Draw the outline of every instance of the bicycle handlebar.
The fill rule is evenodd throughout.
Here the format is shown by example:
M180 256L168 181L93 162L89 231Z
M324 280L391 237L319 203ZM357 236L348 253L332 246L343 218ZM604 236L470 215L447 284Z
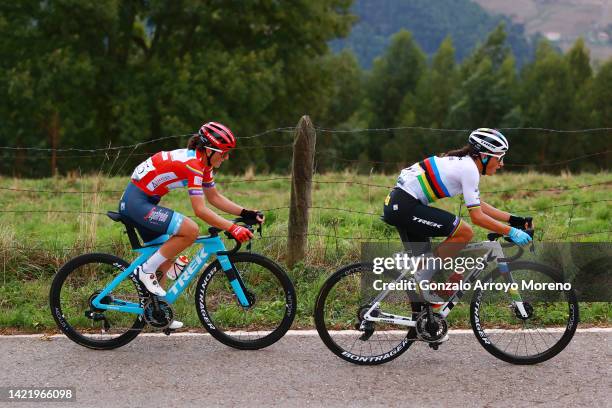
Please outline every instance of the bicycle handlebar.
M211 236L217 236L220 232L224 232L224 233L228 239L236 240L236 245L231 249L227 251L222 251L217 253L217 255L230 255L234 254L240 250L242 243L238 241L228 232L216 227L209 227L208 231ZM242 217L231 220L235 224L241 224L246 228L253 233L258 232L261 238L262 234L262 225L255 219L249 219ZM247 245L249 250L251 245L250 241ZM257 215L263 215L260 211ZM253 227L257 225L256 229Z
M519 229L523 230L533 238L534 234L533 223L533 217L525 217L526 222L527 224L527 228L523 228L517 227ZM487 234L487 239L490 241L494 241L502 237L508 242L509 242L513 244L515 243L507 236L503 234L491 232Z
M493 232L487 234L487 239L490 241L494 241L502 237L503 237L505 241L509 242L514 245L516 245L509 237L499 233L493 233ZM522 230L524 231L533 238L534 234L534 229L530 228L532 229L526 229ZM511 246L513 245L508 245Z
M512 262L520 258L524 253L524 249L520 246L513 242L509 237L502 234L496 233L488 233L487 237L489 241L494 241L502 237L509 243L507 244L503 243L501 244L502 248L507 248L515 246L518 247L518 253L510 257L502 258L498 259L498 261L507 263ZM534 236L534 231L533 226L532 217L526 217L526 219L529 229L518 228L524 231L533 238ZM533 241L532 243L532 253L533 251Z

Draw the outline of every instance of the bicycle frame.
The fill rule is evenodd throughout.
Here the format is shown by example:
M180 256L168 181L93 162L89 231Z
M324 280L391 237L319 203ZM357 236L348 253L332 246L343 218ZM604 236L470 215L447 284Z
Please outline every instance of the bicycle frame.
M173 304L198 273L206 264L212 255L216 256L228 278L241 306L246 307L252 306L246 295L246 289L239 274L234 268L227 255L218 253L226 251L225 245L219 236L201 236L194 242L203 246L185 268L182 274L178 276L174 284L169 288L165 297L161 298L169 304ZM93 299L92 304L97 308L105 310L112 310L136 314L140 314L144 312L143 308L137 303L116 299L110 304L101 303L102 299L109 294L124 280L130 277L136 268L141 265L158 250L161 245L169 239L170 235L164 235L150 242L143 247L134 250L141 254L126 268L107 285L101 293Z
M486 249L487 251L484 257L486 261L484 267L472 269L464 280L472 284L484 270L488 265L488 263L493 261L497 264L500 271L505 277L509 283L514 282L509 270L508 263L498 260L505 258L501 244L496 241L482 241L484 242L468 244L463 250L471 250ZM362 324L366 321L381 322L410 327L416 327L416 321L409 317L391 314L378 310L376 312L377 316L375 318L372 314L391 290L387 288L375 297L372 305L365 314ZM452 294L447 302L442 305L439 313L442 318L446 318L453 308L457 305L464 294L460 289ZM520 294L516 291L509 291L513 303L524 318L528 316ZM399 277L394 280L394 283L401 281L412 269L407 269L402 271Z

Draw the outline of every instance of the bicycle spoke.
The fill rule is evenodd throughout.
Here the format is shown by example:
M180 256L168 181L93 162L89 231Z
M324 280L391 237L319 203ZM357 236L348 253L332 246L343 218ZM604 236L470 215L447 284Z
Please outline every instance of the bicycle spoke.
M550 358L562 350L573 335L575 324L570 331L567 325L571 318L575 323L578 319L569 312L577 309L577 302L574 295L561 290L557 292L549 291L522 290L520 294L525 315L521 314L509 293L490 291L479 291L477 296L479 305L477 309L478 314L479 330L485 333L488 338L488 343L480 343L493 354L508 361L537 362ZM529 266L523 269L516 267L511 272L513 280L523 287L520 282L531 280L542 283L556 282L550 276L556 276L552 270L534 263L521 263ZM576 305L570 309L569 303Z
M251 304L247 308L240 303L227 276L218 263L205 280L201 277L196 289L196 296L200 319L206 328L219 340L231 346L242 348L258 348L258 344L272 343L287 330L293 319L294 311L287 309L289 304L295 309L295 300L288 303L287 296L293 296L292 286L282 270L270 261L258 255L246 253L238 253L232 259L232 263L239 274L246 290L245 295ZM285 282L280 280L284 276Z
M350 354L352 359L369 360L383 360L389 358L400 345L404 344L409 332L408 327L379 322L368 322L362 323L362 317L371 306L373 301L379 293L375 291L364 274L368 271L359 271L353 274L344 275L329 291L326 295L325 300L321 305L323 310L323 321L317 324L317 329L321 330L321 324L325 325L325 333L339 350L344 350ZM407 292L394 292L381 299L377 309L381 315L387 314L406 316L412 316L413 312ZM363 326L365 330L355 330Z
M53 280L51 292L51 301L53 313L60 329L72 340L86 347L106 349L118 347L132 340L143 328L144 324L138 315L122 311L110 310L94 306L92 300L108 286L127 263L119 258L105 254L86 254L75 258L64 265ZM100 303L117 306L127 302L134 305L140 305L141 301L137 287L130 278L121 281L108 295L101 299Z

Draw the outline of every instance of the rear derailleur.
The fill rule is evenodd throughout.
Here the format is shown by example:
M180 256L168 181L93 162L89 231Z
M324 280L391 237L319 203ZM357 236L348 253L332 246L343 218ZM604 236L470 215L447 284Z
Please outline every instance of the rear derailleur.
M373 305L365 305L359 309L357 316L357 321L354 326L356 330L363 332L363 333L359 338L360 340L365 341L369 340L373 334L375 330L375 322L365 320L365 315L371 307ZM374 317L377 317L379 313L377 308L375 309L369 314Z

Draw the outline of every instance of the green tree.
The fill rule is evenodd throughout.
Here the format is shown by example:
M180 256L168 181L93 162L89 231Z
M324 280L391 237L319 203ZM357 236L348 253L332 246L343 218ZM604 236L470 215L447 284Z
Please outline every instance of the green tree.
M610 100L610 95L612 95L612 58L611 58L601 66L596 75L591 86L589 102L591 117L590 126L597 127L603 127L612 128L612 104Z
M348 121L358 108L364 95L363 85L363 74L353 53L347 50L344 50L338 54L331 54L324 59L324 65L328 75L333 79L333 87L331 88L330 101L326 112L319 122L322 126L330 128L339 126Z
M557 129L570 129L574 97L570 72L566 59L550 46L548 42L544 41L539 44L534 62L525 66L522 73L522 80L520 96L520 103L525 125L531 127ZM531 139L528 147L526 141L522 144L525 151L524 158L525 162L536 162L545 163L548 158L560 157L566 149L564 144L555 142L556 135L543 132L529 134Z
M565 56L569 71L570 79L570 83L573 93L573 98L570 111L571 119L569 126L575 129L589 127L590 112L589 111L588 101L590 96L590 85L593 78L590 62L590 52L585 46L584 41L580 38L575 43Z
M482 60L488 58L491 62L494 70L497 70L507 59L509 55L512 55L512 51L507 43L507 35L505 29L505 24L502 22L492 31L488 35L484 43L480 44L461 65L461 72L463 79L470 77L475 70L480 66Z
M384 55L375 61L372 72L368 79L367 94L372 103L373 122L369 125L378 128L391 127L398 124L398 115L402 101L408 93L414 93L418 81L426 68L425 56L413 39L411 34L404 29L393 36L391 44Z
M6 135L19 135L19 141L12 136L10 142L27 146L42 145L102 147L108 144L131 144L178 134L189 134L205 120L224 121L241 137L269 128L292 124L305 112L320 117L328 112L333 95L338 92L333 74L325 64L330 39L347 34L353 19L349 12L350 0L299 0L287 5L280 2L252 0L248 1L192 0L163 1L103 0L26 0L0 3L0 113ZM289 160L271 149L241 150L229 166L240 170L247 161L254 161L264 168L283 168ZM123 152L126 170L152 151L175 148L181 140L169 139ZM97 169L101 164L95 159L65 161L66 166ZM265 141L247 139L240 141L244 147L257 146ZM2 171L12 167L3 165Z
M462 65L460 69L461 84L455 88L448 114L446 125L455 128L499 127L507 119L515 104L517 79L515 61L511 51L505 41L504 24L498 26Z
M393 36L391 44L384 55L375 61L371 74L368 76L366 88L367 94L367 103L371 110L371 120L369 124L369 128L388 128L402 125L401 121L407 119L400 116L403 101L415 92L417 84L426 69L426 63L425 56L413 39L409 32L402 30ZM395 157L405 149L398 150L396 146L404 142L394 139L393 134L385 130L370 137L368 148L371 157L378 161L383 155L386 159ZM381 155L381 147L384 154Z
M568 66L572 85L576 91L587 81L592 78L592 69L590 63L590 52L586 47L583 39L579 38L565 56Z
M418 81L414 94L408 93L402 102L398 116L398 126L418 126L436 128L441 128L447 119L450 102L450 98L456 88L458 80L458 72L455 62L455 52L450 38L446 38L442 43L432 59L429 69L425 71ZM401 142L396 143L395 149L400 153L398 157L403 158L418 160L420 156L435 153L446 145L447 135L424 130L413 129L402 131Z

